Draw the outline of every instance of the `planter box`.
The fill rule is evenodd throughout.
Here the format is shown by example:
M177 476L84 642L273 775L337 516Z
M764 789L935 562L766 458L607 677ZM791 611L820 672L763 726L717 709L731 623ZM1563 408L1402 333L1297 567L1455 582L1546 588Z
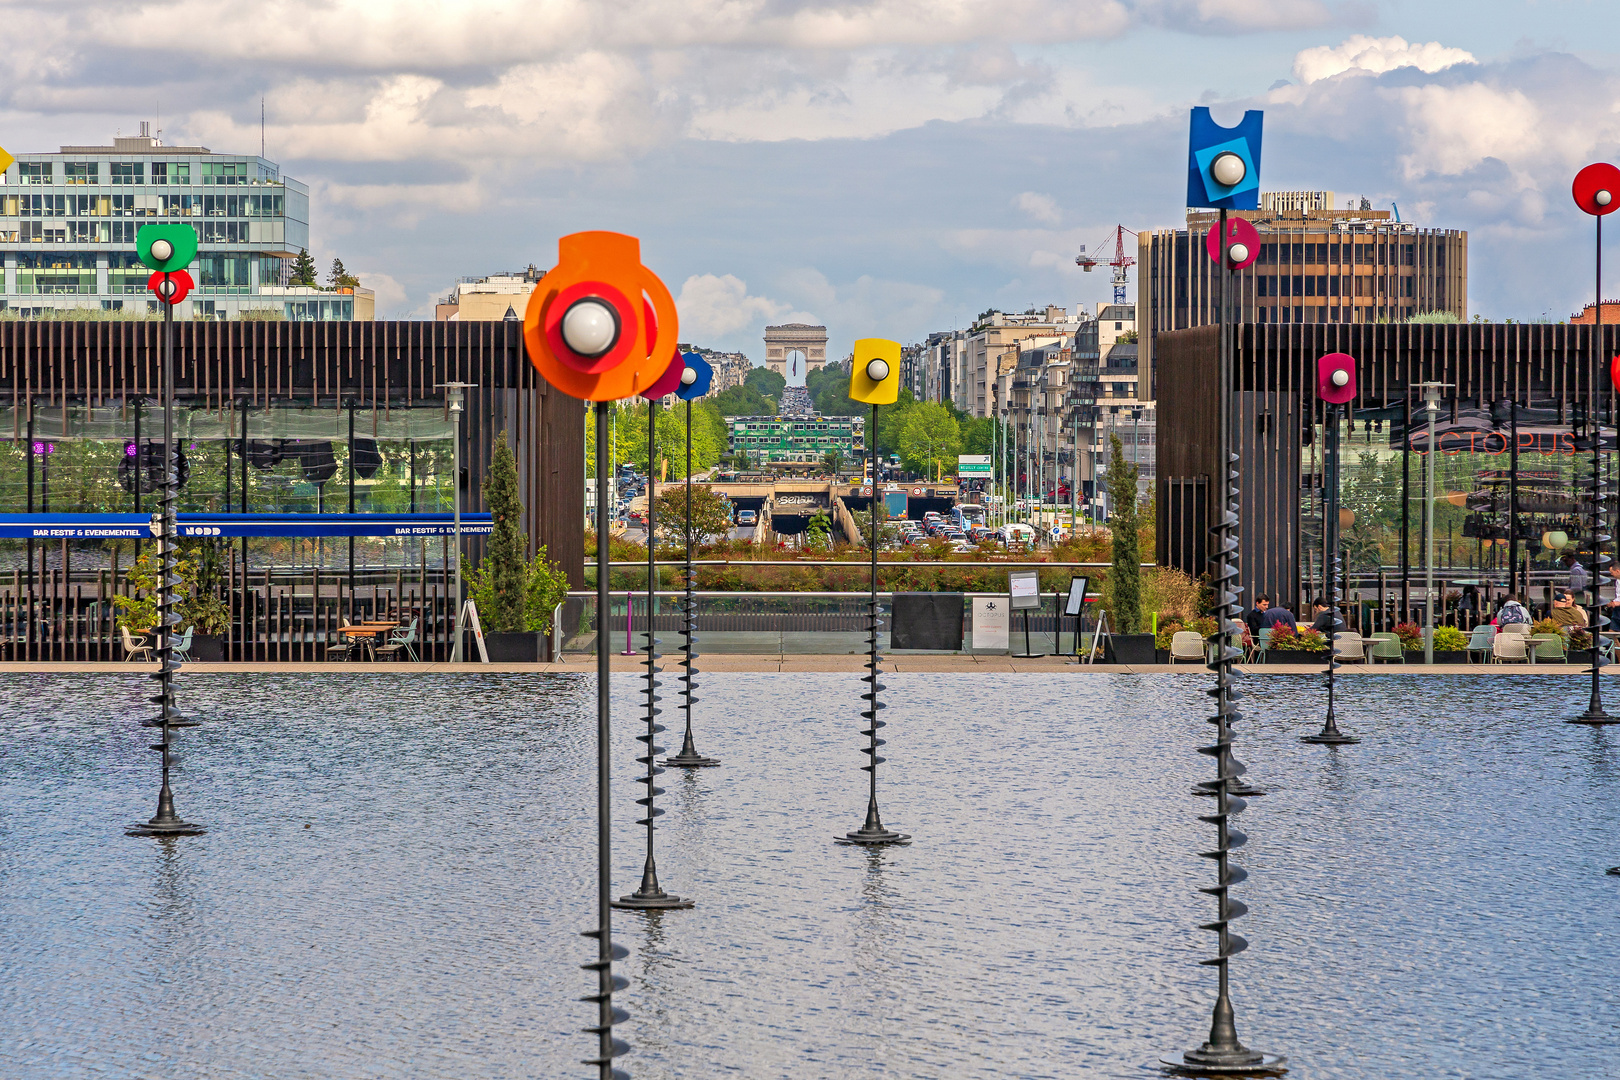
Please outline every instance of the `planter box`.
M492 632L484 634L484 644L492 663L533 663L541 661L543 635L531 632ZM476 646L473 653L476 660Z
M1155 663L1156 657L1155 639L1153 634L1116 635L1109 636L1105 650L1105 662L1113 664L1128 664L1147 665Z
M1296 650L1285 650L1281 651L1268 651L1265 655L1263 663L1268 664L1289 664L1307 666L1314 665L1325 669L1328 662L1328 654L1324 652L1311 652Z
M214 635L194 634L190 652L191 658L196 661L209 662L220 662L225 659L224 650L225 639L223 635Z
M1567 651L1567 662L1573 664L1583 666L1590 668L1592 661L1592 650L1588 649L1582 649L1576 650L1572 649Z

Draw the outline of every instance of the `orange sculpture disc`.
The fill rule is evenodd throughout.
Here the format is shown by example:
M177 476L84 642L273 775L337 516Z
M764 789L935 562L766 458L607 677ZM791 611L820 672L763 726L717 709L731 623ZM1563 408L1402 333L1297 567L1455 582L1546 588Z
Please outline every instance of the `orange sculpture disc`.
M524 337L530 361L552 386L581 400L608 401L634 397L657 381L670 367L678 336L678 318L673 298L661 280L640 262L639 239L622 234L597 230L560 237L558 265L543 276L528 301L524 318ZM572 353L559 331L565 307L584 300L596 301L613 310L620 335L602 354L591 356ZM655 318L647 319L643 305L650 308Z

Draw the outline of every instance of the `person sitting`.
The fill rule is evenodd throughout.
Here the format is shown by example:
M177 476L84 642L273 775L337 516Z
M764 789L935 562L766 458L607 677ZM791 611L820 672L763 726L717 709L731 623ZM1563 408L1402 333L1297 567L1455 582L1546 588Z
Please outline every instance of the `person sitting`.
M1246 614L1245 619L1250 637L1257 637L1261 628L1265 625L1264 615L1271 605L1269 594L1261 594L1257 597L1255 606Z
M1572 591L1564 588L1556 594L1549 617L1562 629L1568 627L1586 627L1589 623L1588 616L1584 609L1576 605Z
M1511 624L1531 624L1533 620L1524 606L1518 594L1512 594L1499 608L1492 624L1499 628Z
M1312 603L1314 618L1311 628L1329 639L1332 634L1343 629L1345 625L1344 621L1332 610L1326 599L1317 596Z
M1297 622L1293 613L1284 606L1278 605L1276 606L1268 606L1267 610L1263 613L1261 622L1262 628L1271 628L1285 624L1291 627Z
M1559 559L1568 572L1568 586L1572 593L1583 593L1590 585L1590 576L1585 567L1579 562L1575 553L1566 551Z

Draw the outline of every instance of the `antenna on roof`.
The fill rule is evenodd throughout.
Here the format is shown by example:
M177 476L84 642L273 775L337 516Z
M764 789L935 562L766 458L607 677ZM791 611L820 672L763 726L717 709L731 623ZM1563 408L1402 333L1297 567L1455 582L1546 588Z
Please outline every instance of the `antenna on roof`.
M265 158L265 99L261 95L261 159Z

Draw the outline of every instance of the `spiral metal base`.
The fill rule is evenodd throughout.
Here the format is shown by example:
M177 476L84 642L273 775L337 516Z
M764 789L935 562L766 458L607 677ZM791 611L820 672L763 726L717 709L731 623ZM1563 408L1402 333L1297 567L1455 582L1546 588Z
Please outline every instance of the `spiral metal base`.
M1159 1061L1171 1075L1189 1077L1268 1077L1281 1076L1287 1072L1285 1056L1250 1052L1254 1060L1248 1063L1234 1063L1200 1060L1203 1050L1188 1050L1181 1056L1166 1056Z
M1575 440L1575 450L1591 450L1590 471L1581 486L1585 489L1589 512L1591 569L1594 591L1598 583L1606 579L1605 572L1612 561L1604 547L1613 539L1606 531L1605 511L1610 500L1600 463L1601 440L1596 436L1594 411L1588 411L1586 432ZM1587 628L1591 641L1590 692L1587 710L1568 722L1592 726L1601 726L1620 723L1620 717L1610 716L1603 707L1599 672L1606 663L1599 648L1602 625L1598 606L1595 602L1591 608L1591 623ZM1595 384L1597 373L1594 363L1592 378Z
M598 1067L600 1077L609 1077L613 1080L630 1080L629 1073L611 1066L612 1059L627 1053L631 1049L630 1044L611 1035L613 1025L627 1021L630 1014L622 1008L611 1004L613 993L626 989L629 985L628 979L620 975L609 974L603 982L603 973L610 973L613 961L626 959L630 953L623 945L613 944L605 957L582 965L582 969L595 973L602 987L597 993L583 996L579 1000L594 1003L600 1010L605 1002L608 1010L606 1021L580 1030L601 1039L605 1034L610 1048L606 1053L599 1049L597 1057L583 1060L583 1064ZM586 937L601 941L602 930L588 930L580 934Z
M1619 866L1609 868L1606 872L1607 875L1620 877L1620 866Z
M204 827L183 820L175 814L171 789L165 784L161 790L156 815L147 821L132 824L126 828L125 834L129 836L149 837L202 835L207 832Z
M878 651L880 624L880 606L874 593L868 602L868 649L867 674L861 679L869 685L866 695L868 707L861 714L869 723L860 733L868 737L868 744L860 751L870 757L870 763L860 767L870 775L870 794L865 822L860 829L835 837L835 842L844 845L875 846L909 844L911 836L891 830L882 824L876 797L876 767L887 759L879 755L878 748L886 744L886 740L878 737L878 731L887 725L877 715L886 706L878 700L878 693L886 687L879 682L881 656Z
M1302 743L1325 745L1347 745L1356 744L1361 741L1358 737L1350 736L1343 733L1332 724L1328 724L1319 732L1313 735L1304 736L1299 739Z
M1595 726L1603 726L1620 724L1620 718L1607 713L1600 709L1594 713L1591 709L1572 719L1565 723Z
M686 593L681 602L682 621L681 625L682 643L679 680L686 721L682 747L678 754L664 759L663 765L687 768L711 767L720 765L719 759L705 756L696 751L692 720L693 707L700 699L694 695L698 685L696 678L699 672L694 660L700 655L695 648L696 599L692 595L695 583L695 571L690 564L690 551L686 571Z

